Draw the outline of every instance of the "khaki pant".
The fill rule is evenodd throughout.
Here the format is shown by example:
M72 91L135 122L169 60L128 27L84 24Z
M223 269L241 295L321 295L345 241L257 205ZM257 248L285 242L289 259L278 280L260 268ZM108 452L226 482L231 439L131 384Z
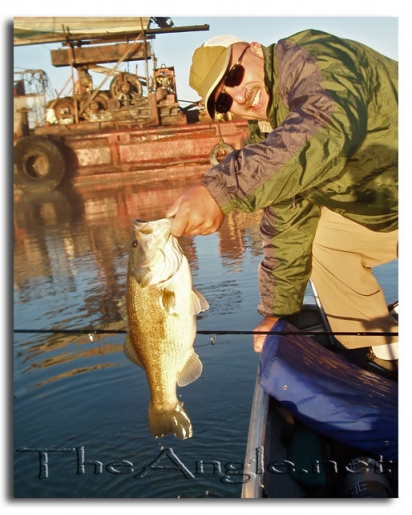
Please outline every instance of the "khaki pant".
M397 259L398 230L388 233L380 233L369 230L323 207L313 247L313 267L312 278L332 330L339 332L398 332L398 325L388 313L384 294L370 268ZM397 336L336 336L345 347L352 349L386 344L399 341Z

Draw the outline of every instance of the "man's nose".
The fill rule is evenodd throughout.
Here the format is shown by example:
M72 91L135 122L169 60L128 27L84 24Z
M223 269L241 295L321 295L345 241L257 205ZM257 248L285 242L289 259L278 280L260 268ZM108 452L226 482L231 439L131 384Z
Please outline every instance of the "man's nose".
M226 92L232 97L233 101L240 105L243 105L246 101L247 96L245 88L241 86L238 86L234 87L228 87L226 88Z

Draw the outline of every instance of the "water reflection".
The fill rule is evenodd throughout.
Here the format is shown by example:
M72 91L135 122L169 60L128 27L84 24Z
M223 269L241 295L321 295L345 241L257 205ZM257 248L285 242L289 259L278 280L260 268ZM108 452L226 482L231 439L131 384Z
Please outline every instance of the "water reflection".
M47 194L25 195L15 200L14 219L14 259L15 329L91 329L125 330L125 324L119 303L125 294L125 280L131 224L134 218L156 219L164 216L165 209L192 183L181 182L142 188L135 187L104 191L66 189ZM253 217L234 212L228 217L218 234L219 263L210 259L216 248L203 238L202 252L209 265L212 281L199 278L199 287L205 296L212 300L209 314L236 314L245 294L237 280L222 275L221 266L238 273L245 264L246 252L258 255L260 251L257 216ZM36 369L44 369L65 364L64 372L37 381L36 386L100 367L114 366L109 361L95 363L92 358L122 351L122 344L95 345L88 335L63 334L19 336L16 351L22 367L19 372L29 373ZM180 242L189 261L196 281L199 265L197 240L183 236ZM80 360L86 365L78 369L75 362ZM69 362L72 368L67 370Z
M260 255L262 245L259 231L260 219L260 214L249 214L233 211L221 228L219 232L219 253L222 259L222 266L232 266L241 268L245 261L245 255L246 251L251 251L255 257Z
M148 389L144 372L127 360L122 352L124 334L96 335L91 339L88 334L63 334L16 334L14 345L14 393L15 493L16 497L223 497L239 497L241 488L241 475L228 482L225 463L242 463L245 453L250 410L258 358L253 351L250 337L219 336L213 346L206 335L198 336L195 345L204 366L201 378L180 391L195 429L193 439L180 442L172 436L157 440L151 437L147 424ZM23 196L14 200L14 325L16 329L55 329L59 330L100 329L119 330L125 328L119 301L125 295L126 273L131 226L134 218L156 219L164 216L165 210L179 194L192 185L194 181L104 190L64 190L43 196ZM256 312L258 300L257 269L260 259L259 214L249 215L234 212L228 216L219 232L206 237L182 238L180 242L192 268L195 285L209 301L210 309L198 317L198 330L251 330L260 319ZM78 475L73 457L50 453L50 478L38 478L38 454L16 450L27 448L66 449L85 449L87 458L109 464L120 457L135 464L135 474L95 473L92 465L87 465L85 474ZM176 469L152 470L143 478L135 478L138 472L158 457L160 448L171 448L196 478L189 481ZM223 473L196 473L199 460L220 462Z
M34 332L14 335L15 448L53 448L86 446L87 455L94 455L108 463L120 454L143 466L157 457L159 444L173 448L187 464L208 457L226 462L243 460L257 359L247 340L221 337L213 347L208 337L198 338L195 344L204 366L202 378L180 392L190 413L195 433L192 439L183 443L167 437L160 442L151 437L147 424L148 390L144 372L128 362L123 353L124 334L95 335L66 333L44 334ZM125 325L119 303L125 292L129 240L133 218L157 219L164 216L165 209L186 189L192 185L194 181L106 190L62 190L43 196L26 195L14 200L14 329L53 329L57 330L94 329L123 330ZM251 263L259 253L260 243L255 248L258 219L234 213L228 217L218 234L195 238L183 237L180 242L191 266L196 287L208 298L211 308L198 318L198 329L229 329L241 321L247 329L254 325L257 286L254 278L256 263ZM125 476L99 476L91 483L73 473L71 468L62 464L57 476L57 460L53 461L51 479L39 481L36 469L37 456L15 451L15 496L20 497L194 497L210 492L207 496L238 497L241 484L224 485L216 475L203 474L191 484L177 472L170 471L166 476L153 473L138 482L125 482ZM236 384L240 373L242 384Z

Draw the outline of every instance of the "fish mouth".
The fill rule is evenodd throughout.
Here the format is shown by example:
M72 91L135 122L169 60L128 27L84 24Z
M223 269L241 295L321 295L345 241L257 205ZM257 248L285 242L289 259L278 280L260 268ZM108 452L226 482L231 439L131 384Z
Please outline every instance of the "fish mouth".
M141 225L150 223L157 224L165 221L172 222L174 219L174 217L170 217L166 218L162 218L157 220L147 220L136 218L133 221L133 225Z
M170 231L170 228L173 218L164 218L157 220L145 220L136 218L133 221L132 242L140 247L139 254L139 267L142 269L150 269L153 265L156 254L162 257L162 262L167 262L169 258L166 254L165 249L168 245L171 249L174 247L173 242L174 238ZM168 244L172 241L171 245Z
M137 218L133 220L133 232L135 237L139 239L139 235L142 237L153 235L153 237L157 243L162 248L167 242L171 236L170 227L173 218L165 218L157 220L145 220Z

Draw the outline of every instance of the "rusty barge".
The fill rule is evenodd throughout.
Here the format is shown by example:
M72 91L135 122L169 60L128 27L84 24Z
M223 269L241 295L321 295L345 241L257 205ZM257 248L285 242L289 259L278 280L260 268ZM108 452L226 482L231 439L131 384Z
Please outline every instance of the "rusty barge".
M199 176L233 149L241 148L248 135L247 122L225 118L217 123L209 119L200 101L181 108L177 94L174 66L158 66L156 57L152 52L150 42L157 34L203 30L208 30L209 26L175 27L169 18L14 18L14 46L45 43L61 43L62 47L51 51L51 61L54 66L67 66L71 72L65 86L71 86L69 93L60 92L54 99L46 102L46 95L42 87L34 93L26 89L27 77L38 80L40 86L45 84L45 74L40 70L27 70L14 78L14 180L15 192L29 192L50 191L68 182L77 187L98 187L116 184L154 182ZM44 100L44 110L31 126L29 118L33 113L33 100ZM141 60L144 70L140 71L136 65L135 73L121 69L121 64ZM98 74L104 77L95 88L92 76Z

